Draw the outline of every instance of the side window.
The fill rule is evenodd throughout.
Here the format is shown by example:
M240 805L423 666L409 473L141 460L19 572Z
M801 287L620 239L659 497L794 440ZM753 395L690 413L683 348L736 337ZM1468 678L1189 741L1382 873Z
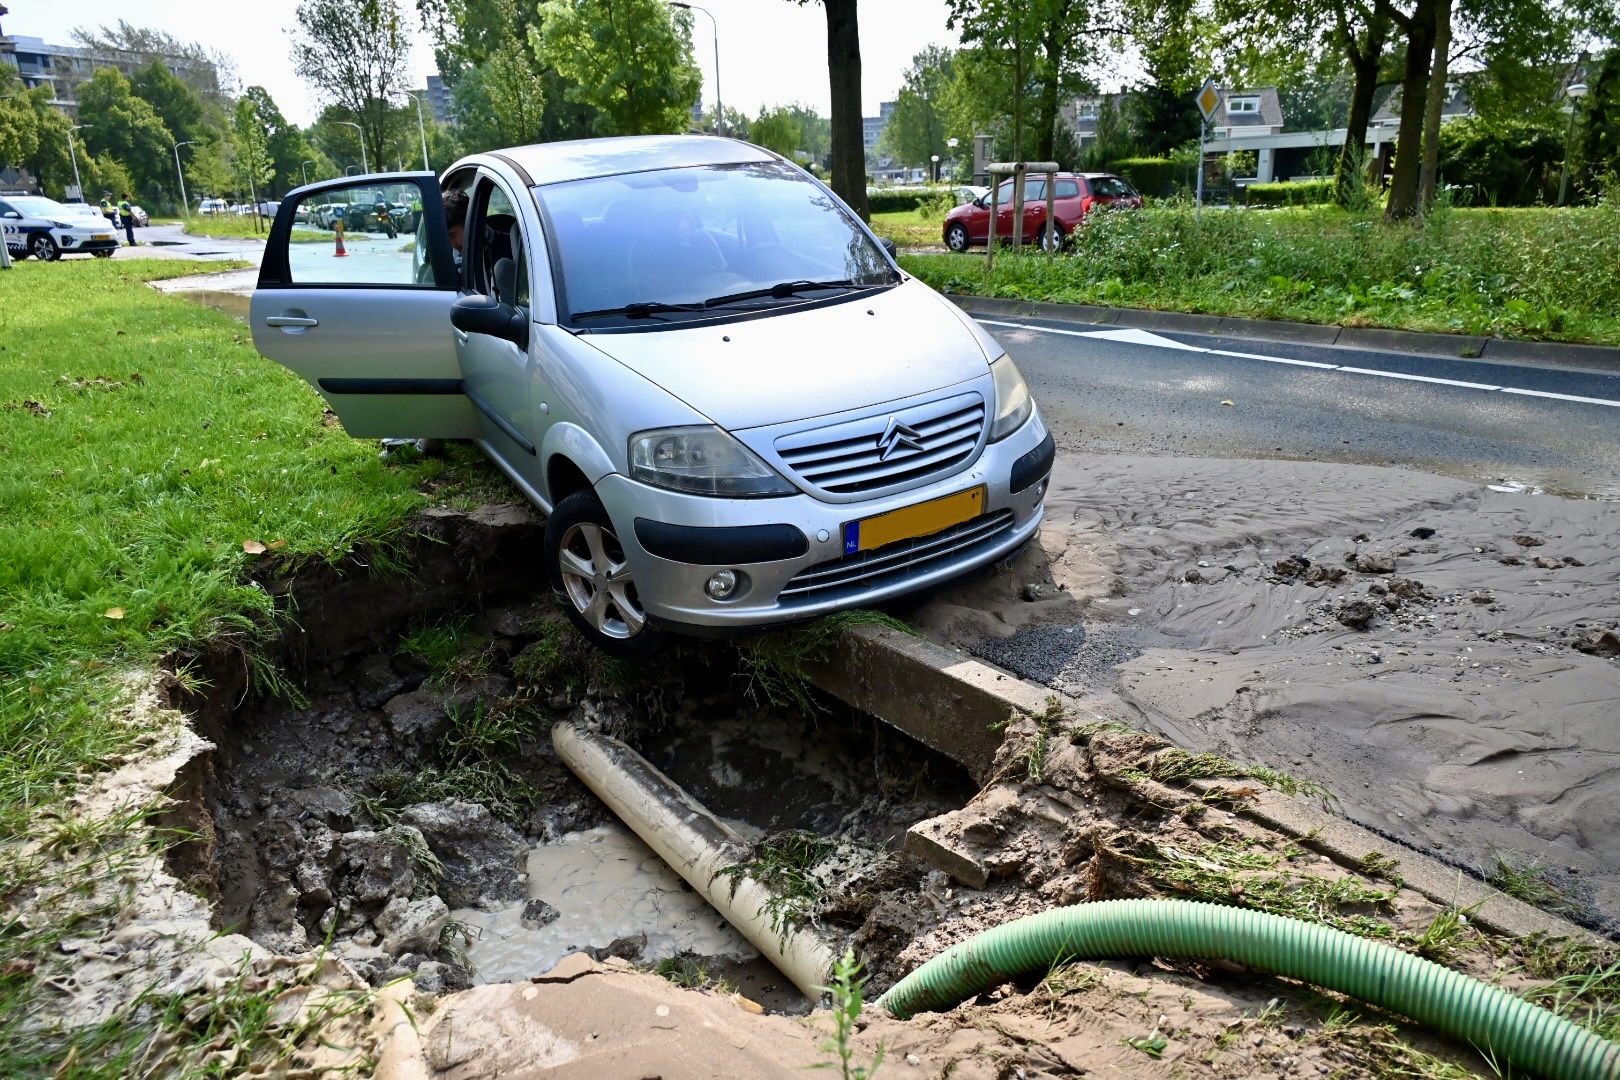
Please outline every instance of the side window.
M287 251L291 283L297 284L357 284L405 286L432 285L434 278L423 221L421 189L413 182L358 181L352 186L323 189L299 204L305 220L294 226Z
M1012 201L1013 187L1013 180L1009 179L1004 181L999 185L995 194L996 201L1002 206L1010 206Z
M1024 201L1028 203L1045 200L1045 177L1042 178L1026 178L1025 182Z
M1080 196L1078 181L1061 179L1056 182L1055 198L1060 199L1074 198Z
M486 179L481 182L476 192L468 223L469 262L465 263L468 285L473 292L495 297L504 303L526 308L530 306L529 274L520 218L510 197L501 187Z

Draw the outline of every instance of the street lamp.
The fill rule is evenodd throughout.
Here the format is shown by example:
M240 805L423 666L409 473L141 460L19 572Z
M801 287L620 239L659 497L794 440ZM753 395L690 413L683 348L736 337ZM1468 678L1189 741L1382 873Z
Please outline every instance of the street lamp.
M178 151L181 146L194 145L193 140L174 143L174 152L181 195L182 208L185 216L189 219L189 204L184 182L183 172Z
M718 23L714 16L703 7L678 0L668 0L670 6L681 10L700 11L709 18L713 27L713 45L715 57L716 106L717 112L717 133L722 136L726 135L720 81L720 62L718 44Z
M423 117L422 104L421 100L414 91L407 91L408 96L412 97L417 107L424 165L424 171L431 171L428 156L428 149L425 134L425 125Z
M76 158L75 142L73 133L79 129L91 126L87 124L70 125L68 136L68 143L75 179L75 186L78 190L80 201L84 199L82 184Z
M940 156L935 154L930 157L932 172L932 182L936 184L939 182L939 171L938 167L940 160Z
M1568 177L1568 161L1575 131L1575 121L1580 99L1585 96L1588 90L1586 84L1577 82L1567 87L1565 92L1570 101L1566 109L1570 116L1564 151L1564 158L1560 174L1560 186L1557 205L1561 207L1566 204Z
M311 160L306 159L301 164L301 170L303 179L303 183L307 186L309 182L307 176L307 165L315 163Z
M354 127L359 134L362 152L362 171L369 174L369 164L367 156L363 130L358 123L346 121L335 121L342 125Z

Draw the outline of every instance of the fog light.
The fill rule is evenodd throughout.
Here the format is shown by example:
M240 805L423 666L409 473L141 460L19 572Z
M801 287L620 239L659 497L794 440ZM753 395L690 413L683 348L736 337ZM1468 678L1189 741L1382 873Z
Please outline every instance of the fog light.
M1035 489L1035 501L1039 502L1043 499L1047 489L1048 479L1043 479L1037 485Z
M732 596L736 591L739 579L736 571L728 569L716 572L706 581L705 590L710 598L716 600L725 600Z

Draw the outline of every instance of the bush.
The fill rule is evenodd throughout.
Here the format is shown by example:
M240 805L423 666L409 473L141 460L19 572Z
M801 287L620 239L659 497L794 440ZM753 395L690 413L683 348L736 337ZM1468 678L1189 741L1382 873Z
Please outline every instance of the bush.
M1251 184L1247 186L1247 204L1261 206L1297 206L1330 203L1334 197L1334 182L1331 178L1314 180Z
M922 210L945 210L954 204L954 199L948 189L926 190L912 189L908 190L868 189L868 205L871 213L883 213Z
M1179 180L1185 175L1180 167L1169 158L1149 157L1145 158L1127 158L1109 162L1104 169L1126 179L1144 195L1159 198L1168 198L1174 194Z
M1563 159L1564 132L1552 126L1520 121L1492 122L1470 116L1443 124L1440 137L1440 178L1444 184L1462 189L1468 196L1458 202L1497 206L1526 206L1556 200L1560 166Z

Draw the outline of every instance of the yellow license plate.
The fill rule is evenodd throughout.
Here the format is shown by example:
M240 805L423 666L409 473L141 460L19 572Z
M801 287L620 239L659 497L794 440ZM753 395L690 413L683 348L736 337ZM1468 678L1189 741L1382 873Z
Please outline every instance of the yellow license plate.
M113 239L112 235L109 233L107 234L93 234L92 239L96 241L105 241Z
M986 487L980 486L969 490L861 520L845 523L843 530L845 555L872 550L898 541L930 535L983 514L987 495Z

